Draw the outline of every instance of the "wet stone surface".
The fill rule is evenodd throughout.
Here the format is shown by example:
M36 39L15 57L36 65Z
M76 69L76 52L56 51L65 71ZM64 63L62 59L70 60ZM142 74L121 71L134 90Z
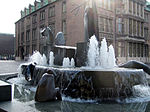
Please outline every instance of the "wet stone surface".
M22 62L23 64L23 61L19 61L9 60L10 61L4 60L0 60L0 74L12 73L17 72L17 69Z

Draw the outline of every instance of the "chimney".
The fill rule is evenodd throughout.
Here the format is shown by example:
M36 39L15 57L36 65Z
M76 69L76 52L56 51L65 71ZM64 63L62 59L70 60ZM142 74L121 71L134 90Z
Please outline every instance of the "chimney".
M21 12L21 18L24 17L24 13L21 9L20 14Z
M25 6L24 11L24 16L28 15L27 14L27 8Z
M29 4L29 13L33 12L32 11L32 6L33 5Z

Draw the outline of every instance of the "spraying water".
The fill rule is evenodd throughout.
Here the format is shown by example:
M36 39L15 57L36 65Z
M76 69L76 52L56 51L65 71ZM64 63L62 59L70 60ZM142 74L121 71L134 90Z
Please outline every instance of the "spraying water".
M45 54L42 55L44 56L41 55L39 51L35 51L31 57L30 56L29 62L33 62L37 64L38 65L47 65L47 60Z
M112 45L109 46L109 50L108 51L107 43L105 37L101 42L101 46L99 50L99 44L95 36L96 35L92 36L89 43L88 58L87 66L91 67L92 68L98 67L99 68L114 68L116 65L115 60L116 62L115 56L114 49Z
M71 64L70 62L71 66L70 64L71 67L75 67L75 62L73 58L71 58Z
M54 64L54 54L51 50L49 57L49 66L53 66Z
M70 67L70 61L68 57L66 58L64 58L63 61L63 67Z
M88 66L92 67L93 68L100 65L99 60L99 45L97 40L95 36L96 35L92 36L90 40L88 41L90 41L89 45L88 56Z
M41 65L46 66L47 64L47 59L45 54L44 53L42 57L42 61Z
M110 68L114 68L112 67L116 66L116 62L114 49L112 45L109 46L108 57L108 61L107 59L108 63L108 65Z

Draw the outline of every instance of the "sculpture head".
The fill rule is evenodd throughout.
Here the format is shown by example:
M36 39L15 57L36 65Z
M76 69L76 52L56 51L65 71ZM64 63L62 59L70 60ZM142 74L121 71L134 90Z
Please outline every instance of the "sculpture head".
M47 27L42 30L40 32L42 36L46 37L46 43L48 44L52 44L53 46L54 40L54 35L51 29L52 28Z
M56 34L55 41L55 45L65 45L66 43L64 36L65 35L61 32L59 32Z

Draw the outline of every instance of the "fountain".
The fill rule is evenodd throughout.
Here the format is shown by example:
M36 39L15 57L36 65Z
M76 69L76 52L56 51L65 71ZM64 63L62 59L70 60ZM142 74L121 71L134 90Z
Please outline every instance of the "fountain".
M135 69L138 66L130 66L128 64L122 65L118 67L116 64L115 53L112 45L107 46L107 42L105 38L100 43L98 39L94 34L98 31L96 31L95 23L91 24L94 26L94 30L87 25L92 21L88 21L90 13L91 13L92 9L86 8L85 15L85 27L86 33L89 33L85 37L85 42L77 43L77 47L64 46L65 42L63 34L59 32L59 37L54 39L51 34L51 39L48 39L51 33L48 36L48 31L51 31L49 28L42 31L42 34L47 35L47 39L50 41L51 45L48 50L48 54L42 56L37 50L30 58L30 63L24 64L21 65L21 73L27 78L32 80L28 80L28 85L33 86L37 86L40 82L41 86L43 84L39 81L43 78L43 74L49 74L53 77L55 88L59 88L64 101L87 102L98 103L101 101L115 101L123 103L131 103L129 102L145 99L146 97L149 102L150 91L146 77L146 73L149 73L149 68L144 66L140 64L139 69ZM29 65L32 63L36 63L31 71ZM146 104L140 105L144 111ZM71 106L67 103L62 102L62 105L67 105ZM30 75L26 75L28 70L30 70ZM58 43L60 39L64 43ZM136 64L139 65L139 63L134 62L134 65ZM121 68L125 66L127 68ZM92 14L94 19L95 16ZM52 41L57 40L56 42ZM54 43L57 43L56 46ZM42 94L42 91L39 92ZM46 60L46 56L48 57ZM130 69L133 67L134 69ZM36 91L36 87L34 91Z
M131 64L127 64L117 67L116 62L114 50L112 44L108 47L105 37L100 44L97 31L98 31L96 22L92 20L96 20L96 11L94 2L92 1L92 8L90 5L86 7L85 12L84 18L85 36L85 42L77 43L77 47L65 46L65 40L62 32L59 32L54 39L51 29L47 27L41 31L41 35L45 37L46 41L45 45L47 45L47 54L42 56L37 50L30 58L31 62L35 62L36 65L25 64L21 66L22 70L22 73L26 78L32 85L37 85L42 78L44 73L48 73L54 77L55 87L60 89L62 96L69 97L77 99L78 98L86 100L92 100L101 101L114 100L118 99L121 100L133 96L137 87L149 86L147 82L145 72L149 74L150 68L143 64L137 63ZM142 69L138 69L122 68L123 67L128 67L128 65L137 65L135 66L130 66L136 68L139 64ZM49 60L49 65L48 67L47 60ZM50 58L46 59L45 55Z
M37 65L35 65L35 69L31 72L33 72L33 76L31 76L31 84L36 85L37 85L44 73L48 73L53 74L56 88L59 87L61 91L61 94L66 97L77 98L88 100L90 100L103 101L120 99L121 100L133 96L135 92L136 86L138 87L139 85L143 86L147 86L148 84L145 73L143 70L139 69L130 69L117 67L116 63L115 62L115 56L113 46L111 45L107 48L107 43L105 38L101 41L100 45L96 38L94 35L93 35L87 44L88 49L86 55L87 53L87 59L86 66L78 67L74 66L79 64L72 58L67 57L63 59L62 64L61 66L57 65L54 64L54 59L56 59L55 54L56 53L51 51L49 57L49 66L42 66L45 65L38 62L41 57L38 52L34 53L31 57L32 61L37 63ZM25 72L28 66L26 65L22 65L23 74L27 77ZM38 59L36 59L32 57L36 57ZM75 57L76 59L79 57ZM77 50L78 52L78 47ZM45 62L44 60L43 63Z

